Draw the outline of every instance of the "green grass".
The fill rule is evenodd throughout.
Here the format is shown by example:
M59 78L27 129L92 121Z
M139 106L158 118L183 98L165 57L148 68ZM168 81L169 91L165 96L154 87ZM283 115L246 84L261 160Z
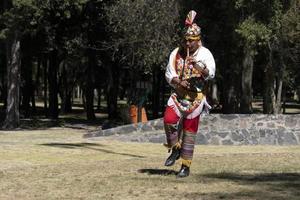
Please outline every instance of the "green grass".
M180 167L180 163L168 168L163 166L164 160L168 155L165 148L160 144L122 142L110 139L83 139L82 135L86 132L79 130L52 128L51 129L30 131L0 131L0 199L20 199L24 200L35 199L147 199L151 200L162 199L238 199L242 200L249 199L270 199L275 200L284 199L295 200L300 198L300 146L197 146L192 165L190 178L176 179L175 175Z

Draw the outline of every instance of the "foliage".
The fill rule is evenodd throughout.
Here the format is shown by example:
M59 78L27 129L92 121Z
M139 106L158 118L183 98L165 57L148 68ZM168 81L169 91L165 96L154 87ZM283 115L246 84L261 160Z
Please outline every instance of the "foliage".
M285 42L285 46L284 46L286 57L286 61L288 65L288 72L284 75L286 75L286 79L288 84L291 88L300 89L300 73L299 69L300 59L300 13L299 15L300 1L298 0L293 0L290 7L287 11L283 16L282 21L282 38Z
M33 2L29 0L23 1L20 0L18 1L13 2L13 7L3 13L0 17L0 23L4 26L0 31L0 38L5 40L8 36L16 31L26 34L27 32L31 32L36 24L35 20L34 19L35 9L36 9L33 5L32 6Z
M258 45L262 45L269 41L271 36L271 32L265 25L255 21L256 20L252 17L250 17L248 18L242 22L236 30L236 32L240 34L243 39L245 40L246 46L254 48L252 47L254 47Z
M106 48L112 51L115 58L120 59L134 70L137 69L145 73L151 72L153 67L159 65L163 66L165 65L172 46L175 47L175 44L178 40L178 15L177 4L175 0L163 0L159 1L153 0L139 0L135 1L129 0L118 0L112 5L106 6L106 12L108 20L107 28L110 35L110 41L106 43Z
M254 49L256 44L260 45L267 45L270 41L270 43L274 43L278 41L278 33L281 28L281 22L283 7L281 0L270 0L272 1L266 0L259 1L245 0L237 0L235 7L240 11L240 15L242 20L239 26L236 31L241 35L241 37L245 39L246 44L252 46Z
M284 15L282 20L282 27L284 39L291 43L296 44L294 45L299 47L300 43L300 1L298 0L294 0L291 6Z

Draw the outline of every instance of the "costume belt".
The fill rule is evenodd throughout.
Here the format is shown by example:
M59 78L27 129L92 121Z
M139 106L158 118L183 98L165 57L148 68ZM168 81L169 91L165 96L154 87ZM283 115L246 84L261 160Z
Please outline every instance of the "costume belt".
M187 100L192 102L195 101L201 101L205 96L205 95L201 90L200 92L196 91L190 91L183 88L177 88L176 91L177 96L180 100L181 99Z

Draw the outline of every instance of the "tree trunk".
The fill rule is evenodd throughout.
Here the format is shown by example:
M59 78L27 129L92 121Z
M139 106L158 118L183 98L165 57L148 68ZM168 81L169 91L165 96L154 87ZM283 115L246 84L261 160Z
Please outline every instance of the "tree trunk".
M282 106L281 106L283 85L283 75L285 71L286 67L283 58L283 52L279 51L279 57L278 55L279 60L278 64L279 69L276 82L276 102L274 112L276 114L280 114L281 112ZM281 47L280 49L282 49Z
M72 88L73 88L68 81L67 73L65 63L64 63L62 67L61 77L61 112L64 113L70 113L72 109L72 103L71 99L72 95Z
M7 108L8 87L7 89L8 84L7 79L8 79L7 75L8 73L6 70L8 69L8 65L10 57L11 57L10 54L11 49L9 45L12 45L8 43L8 40L3 42L3 49L5 50L4 55L5 59L4 63L5 63L3 75L3 80L2 78L3 84L3 88L2 98L4 102L3 109L6 110ZM6 11L6 10L11 8L12 6L12 0L4 0L0 1L0 14L4 14L2 13ZM3 119L6 117L4 115L3 118L1 117L0 119Z
M263 113L266 114L272 114L274 113L275 103L275 99L274 82L274 75L271 73L273 73L269 68L271 67L268 67L269 70L266 71L265 78L264 88L265 92L264 91L263 108Z
M275 105L274 114L280 114L281 112L281 101L282 89L283 81L282 77L278 77L277 81L275 82L277 82L276 93L276 101Z
M0 103L2 100L4 104L3 109L6 109L7 95L7 71L6 73L7 67L7 62L8 64L6 57L6 50L7 52L6 44L3 42L0 47L4 50L3 59L3 71L2 69L0 73L1 75L1 79L0 96ZM1 118L0 116L0 121L3 117L4 120L4 116L3 115Z
M242 75L241 84L241 96L240 109L241 113L248 114L253 112L252 105L252 86L253 66L253 58L254 54L251 49L250 49L246 47L245 52L242 69L242 72L241 77Z
M271 67L269 63L267 67L266 67L264 83L263 108L263 113L266 114L272 114L274 113L275 105L275 94L274 85L275 77L274 72L272 66Z
M7 86L8 92L7 99L6 118L4 123L3 128L7 129L11 129L16 128L18 127L20 123L19 106L19 96L20 78L20 43L17 32L15 33L13 38L11 44L12 45L8 44L7 49L7 62L8 60L7 69Z
M275 74L272 61L273 61L273 57L272 55L273 53L271 48L269 44L269 53L268 64L266 65L264 78L264 82L263 109L263 113L266 114L274 114L275 108L276 99L275 94L275 85L274 87L275 81Z
M48 75L49 89L49 112L48 117L49 115L50 119L57 119L58 117L58 89L57 76L57 72L59 64L58 59L58 54L57 50L53 50L50 54L50 59Z
M161 113L160 118L164 113L164 112L167 102L165 102L166 100L166 95L165 97L166 91L166 87L168 83L167 82L165 78L165 74L163 72L161 75L162 82L163 80L162 85L162 89L161 87L162 92L161 105L162 105L160 111Z
M118 94L119 84L119 68L117 63L111 62L110 61L110 65L108 69L109 79L109 81L107 89L107 106L109 117L110 119L114 119L118 116L117 113L118 110L117 105Z
M33 86L32 81L33 83L32 76L32 60L31 56L26 55L26 53L23 53L27 56L23 56L22 61L22 65L21 63L22 69L22 76L24 80L24 86L22 89L22 109L24 109L24 117L26 118L30 117L31 113L30 102L30 100L33 94L32 95Z
M237 69L239 68L237 62L236 64L229 67L225 72L224 82L227 83L223 85L222 93L222 103L221 101L222 107L222 111L224 114L237 113L239 109L239 97L238 99L239 93L239 88L236 87L240 84L240 79L238 75L239 74L234 73L235 70L233 69Z
M48 103L47 105L48 97L48 83L47 79L48 69L48 59L45 57L43 57L43 80L44 86L43 90L44 96L43 95L44 105L44 112L46 117L48 117Z
M217 105L218 107L219 103L218 90L218 86L215 80L213 80L211 86L211 101L212 105Z
M94 51L90 50L88 53L88 63L86 79L85 98L86 96L85 108L86 110L87 120L94 120L96 119L94 111L94 72L94 68L96 64L96 56Z
M237 90L235 85L229 85L225 91L226 94L225 95L222 112L225 114L236 113L238 110L238 103Z
M99 88L97 90L98 99L97 100L97 110L100 111L101 109L101 102L102 90L103 89Z
M283 99L283 103L282 112L284 114L286 114L286 88L284 84L283 86L283 95L282 93L283 98L282 101Z
M103 53L102 56L103 61L105 70L107 72L107 76L102 78L105 78L107 82L107 86L104 90L105 95L107 104L107 111L109 119L114 119L118 117L118 108L117 103L119 91L119 87L120 83L119 78L120 71L119 64L116 62L112 61L110 57L105 53Z
M40 97L40 92L39 88L40 84L41 70L41 59L39 55L37 58L37 72L35 76L35 81L33 82L32 93L31 101L32 103L32 110L34 114L35 114L37 110L36 109L36 105L35 98L37 95L37 98Z
M160 71L159 69L155 69L153 73L152 91L152 111L153 119L154 119L158 118L159 114L160 102L160 84L161 80Z
M3 101L4 101L4 96L5 98L4 92L5 94L5 82L6 84L5 77L5 73L4 75L5 71L3 74L1 72L1 80L0 95L0 102Z
M61 112L64 113L68 113L72 112L72 92L65 88L64 87L63 95L61 101L62 101L61 104Z
M37 71L34 84L35 92L35 93L39 98L40 94L40 87L39 89L40 84L41 70L41 64L42 66L41 58L42 57L38 56L37 65Z

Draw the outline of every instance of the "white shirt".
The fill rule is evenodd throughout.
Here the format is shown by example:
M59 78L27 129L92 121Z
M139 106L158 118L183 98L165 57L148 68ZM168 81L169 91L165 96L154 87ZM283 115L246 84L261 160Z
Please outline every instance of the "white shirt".
M215 68L216 70L215 62L214 58L211 52L206 48L202 46L201 46L193 53L192 57L193 57L197 60L195 61L199 61L205 64L209 72L208 77L206 77L206 80L214 78L215 74ZM175 48L171 53L169 57L169 61L165 72L165 76L167 81L170 85L174 87L174 86L171 82L173 78L178 77L178 74L176 73L175 66L176 55L179 49L180 48Z

